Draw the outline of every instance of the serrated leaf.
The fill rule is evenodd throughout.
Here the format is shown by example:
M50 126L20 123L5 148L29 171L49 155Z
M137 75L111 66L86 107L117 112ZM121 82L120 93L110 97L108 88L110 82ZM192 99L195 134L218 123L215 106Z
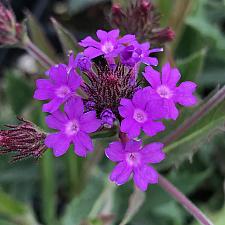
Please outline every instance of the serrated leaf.
M16 76L19 74L17 74L13 71L7 71L5 75L5 80L6 86L5 90L6 92L6 96L13 110L16 115L20 115L20 114L27 105L31 102L33 94L33 92L32 88L29 83L20 76Z
M31 38L32 42L39 48L47 55L52 59L56 59L56 55L57 55L53 47L48 39L45 34L41 26L34 16L30 13L27 13L27 22L28 28Z
M65 56L66 55L67 55L69 50L71 50L76 54L79 50L79 46L77 41L73 35L57 21L53 18L51 18L51 20L56 31L59 39L63 48Z
M196 151L200 149L202 144L204 144L209 140L215 136L219 132L223 132L225 129L225 101L222 101L217 107L201 119L191 128L178 140L163 149L167 154L167 159L158 166L161 168L167 168L173 165L177 166L181 163L186 159L192 160L193 155Z
M196 81L198 77L198 76L201 72L206 54L206 49L203 49L195 53L184 59L180 60L177 61L177 66L179 69L182 76L182 81L190 80L191 81Z
M96 201L99 197L103 191L104 185L101 179L100 178L96 178L94 179L93 179L87 184L85 189L84 190L79 196L75 197L72 201L67 207L61 221L62 225L79 225L82 221L83 220L88 218L88 216L92 209Z

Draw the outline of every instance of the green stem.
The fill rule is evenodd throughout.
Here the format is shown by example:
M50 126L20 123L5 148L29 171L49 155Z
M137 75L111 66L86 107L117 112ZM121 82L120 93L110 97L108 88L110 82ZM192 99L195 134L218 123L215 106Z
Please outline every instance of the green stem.
M66 156L66 164L68 179L68 184L69 188L70 200L76 194L79 192L80 186L80 178L79 174L80 172L79 163L79 159L74 153L72 148L70 148Z
M41 164L40 166L41 170L42 188L42 212L41 212L43 220L45 225L51 225L56 224L55 217L56 200L55 197L55 183L54 176L53 163L53 159L52 155L50 151L47 151L41 160Z

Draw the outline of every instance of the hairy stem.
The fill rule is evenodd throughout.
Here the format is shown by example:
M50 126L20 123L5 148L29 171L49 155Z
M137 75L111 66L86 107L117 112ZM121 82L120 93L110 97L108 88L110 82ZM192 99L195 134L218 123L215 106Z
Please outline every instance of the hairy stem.
M46 54L42 51L29 39L27 39L24 43L24 47L31 56L35 58L38 62L40 62L42 66L48 69L50 67L55 64Z
M202 211L198 208L183 194L171 183L165 178L163 176L159 175L159 184L163 190L164 189L167 192L183 206L189 213L193 216L203 225L213 225L213 223L204 215Z
M220 103L225 99L225 86L222 88L214 95L194 113L187 119L173 132L164 138L162 141L165 145L168 145L172 143L176 140L182 135L190 128L200 119L211 111Z

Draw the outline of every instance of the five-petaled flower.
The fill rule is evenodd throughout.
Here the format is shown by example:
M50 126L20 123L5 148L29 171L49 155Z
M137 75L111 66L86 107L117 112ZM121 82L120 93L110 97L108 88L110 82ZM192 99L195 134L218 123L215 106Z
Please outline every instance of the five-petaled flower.
M118 185L122 185L128 181L133 172L133 176L134 182L137 187L143 191L147 191L148 184L154 184L158 183L158 174L153 167L147 164L153 164L161 162L165 158L165 154L162 150L164 144L158 143L152 143L143 147L142 146L142 142L140 141L129 140L128 142L124 144L120 142L112 142L109 146L105 151L106 156L112 161L118 163L113 170L110 176L110 180L114 182Z
M150 45L148 42L140 44L136 41L133 41L131 44L124 48L120 55L121 57L121 62L125 65L132 67L136 64L141 62L147 65L152 66L157 66L158 64L158 60L156 57L152 57L148 56L152 53L161 52L163 51L163 48L160 48L150 49Z
M108 32L102 30L98 30L96 33L98 38L100 42L95 41L92 37L89 36L82 40L79 44L87 49L84 50L84 55L92 59L98 56L103 55L107 58L109 59L113 59L113 58L118 56L118 55L124 47L123 44L125 44L131 42L135 40L135 36L133 35L126 35L121 38L119 38L119 31L120 30L116 29Z
M163 118L176 120L179 114L178 110L175 105L177 103L184 106L192 106L196 104L197 100L193 93L197 86L194 82L189 81L183 82L178 86L176 86L178 81L180 80L181 76L177 68L171 69L169 62L163 66L162 71L162 77L160 77L160 72L156 71L150 67L146 67L145 70L144 76L149 83L150 83L151 87L147 87L149 94L148 94L151 99L152 104L156 105L161 112L164 112Z
M34 98L40 100L50 100L50 102L43 105L43 111L45 112L49 112L51 113L57 110L60 106L62 104L72 97L77 97L76 95L76 91L80 85L82 80L80 76L74 71L76 70L70 69L68 72L68 67L62 64L58 64L60 65L52 66L48 72L49 76L49 79L38 79L36 82L37 88L34 94Z
M151 104L149 104L149 99L150 101L148 94L147 89L141 89L136 92L133 97L132 100L128 99L122 99L120 103L122 106L119 107L119 111L120 115L124 118L121 123L121 128L120 128L122 132L127 133L130 138L134 138L139 136L141 129L142 128L145 133L149 136L153 136L159 132L164 130L166 128L165 127L162 122L157 121L153 121L158 117L155 117L156 113L152 111L158 110L153 108Z
M84 106L82 100L78 98L77 99L71 98L65 105L64 109L65 113L64 113L59 110L54 112L53 114L46 117L46 122L49 128L59 130L59 132L48 135L45 141L45 143L48 147L53 149L54 155L57 157L63 155L68 149L72 141L74 144L74 150L77 155L82 157L86 157L87 153L93 151L94 147L91 139L88 134L96 131L101 125L101 121L96 118L96 111L90 111L84 114Z

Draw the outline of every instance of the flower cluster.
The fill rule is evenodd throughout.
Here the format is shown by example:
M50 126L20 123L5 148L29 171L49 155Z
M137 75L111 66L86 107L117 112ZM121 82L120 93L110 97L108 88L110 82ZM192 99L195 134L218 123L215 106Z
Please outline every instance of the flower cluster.
M129 1L126 7L122 7L119 3L113 3L110 18L110 22L113 27L118 28L122 31L126 33L131 33L136 35L138 41L150 41L154 45L158 46L171 41L174 39L175 35L174 31L169 27L161 28L160 25L160 13L159 13L151 0L136 0L132 1Z
M161 119L177 119L179 112L176 105L191 106L196 105L196 98L193 94L197 85L191 81L183 82L178 85L181 76L177 68L170 68L170 63L164 64L161 74L152 67L159 65L155 53L162 52L162 48L150 49L150 43L139 43L134 35L129 34L121 37L118 29L107 32L102 30L97 31L98 41L89 36L82 40L80 44L85 50L75 57L71 52L68 65L62 64L52 66L46 74L46 79L37 79L37 88L34 95L36 99L50 101L43 105L43 111L50 113L46 118L47 127L57 130L55 133L48 134L44 143L53 150L55 156L62 156L68 149L70 144L74 144L74 153L81 157L86 157L87 153L95 150L89 134L104 129L110 129L115 126L119 127L119 141L112 142L105 151L106 156L112 161L118 163L110 175L110 180L119 185L124 184L132 175L136 186L144 191L149 184L157 183L158 177L157 172L149 164L160 163L165 157L162 143L153 143L143 146L140 139L141 132L150 137L166 129ZM146 66L142 76L141 72L141 64ZM82 97L77 93L83 93Z

